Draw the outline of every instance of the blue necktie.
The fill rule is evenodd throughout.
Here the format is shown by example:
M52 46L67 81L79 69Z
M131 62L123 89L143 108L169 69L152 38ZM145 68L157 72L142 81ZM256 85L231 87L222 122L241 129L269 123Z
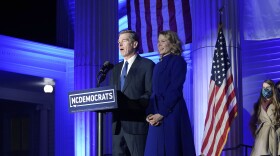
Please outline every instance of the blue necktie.
M123 85L124 87L125 80L127 73L128 62L126 61L121 73L121 78L120 76L121 84L121 90L123 90Z

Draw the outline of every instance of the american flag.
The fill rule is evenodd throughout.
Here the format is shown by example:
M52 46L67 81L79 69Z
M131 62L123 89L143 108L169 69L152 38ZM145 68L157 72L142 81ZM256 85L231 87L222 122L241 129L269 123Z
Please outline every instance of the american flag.
M127 0L127 9L128 25L128 29L134 30L138 34L141 41L139 51L141 53L153 52L153 51L157 50L157 43L158 33L164 30L171 30L177 33L183 44L191 43L192 39L192 27L189 0Z
M230 129L230 126L233 120L237 115L237 103L236 99L232 73L231 72L231 64L228 55L226 47L226 42L221 25L219 28L217 41L216 42L212 66L210 84L208 98L208 108L206 117L205 122L204 133L201 151L202 154L208 156L216 156L220 155L224 146L226 142L228 133Z

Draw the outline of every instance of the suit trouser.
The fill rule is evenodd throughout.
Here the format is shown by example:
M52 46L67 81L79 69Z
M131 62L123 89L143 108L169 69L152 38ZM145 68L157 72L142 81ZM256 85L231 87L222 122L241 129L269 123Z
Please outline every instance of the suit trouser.
M144 156L144 154L146 139L147 135L138 135L126 133L123 129L124 128L121 128L120 133L116 135L113 135L113 156Z

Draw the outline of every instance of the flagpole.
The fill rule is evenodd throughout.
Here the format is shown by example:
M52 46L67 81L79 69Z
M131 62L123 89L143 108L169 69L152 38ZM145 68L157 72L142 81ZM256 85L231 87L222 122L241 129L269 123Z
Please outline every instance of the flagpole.
M219 21L219 25L222 25L222 16L224 8L224 6L223 6L218 10L219 12L220 17Z
M205 120L204 133L202 145L201 150L201 155L221 155L223 148L226 143L231 124L236 116L238 110L237 107L237 102L235 93L235 89L233 83L233 76L231 70L232 65L228 55L226 41L222 28L222 15L224 7L222 7L218 10L220 17L219 26L212 64L211 76L210 81L208 97L208 105L207 114ZM225 94L219 94L223 92Z

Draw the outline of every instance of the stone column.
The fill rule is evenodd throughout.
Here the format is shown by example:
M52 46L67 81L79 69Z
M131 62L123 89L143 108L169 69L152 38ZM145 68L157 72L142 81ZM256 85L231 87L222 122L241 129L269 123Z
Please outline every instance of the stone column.
M75 53L74 62L74 86L75 90L94 88L96 87L96 75L104 62L107 61L114 63L118 60L118 50L117 46L118 34L118 1L106 0L80 0L75 2L75 18L74 49ZM92 156L97 154L97 113L90 112L75 113L75 156ZM104 85L106 85L105 81Z

